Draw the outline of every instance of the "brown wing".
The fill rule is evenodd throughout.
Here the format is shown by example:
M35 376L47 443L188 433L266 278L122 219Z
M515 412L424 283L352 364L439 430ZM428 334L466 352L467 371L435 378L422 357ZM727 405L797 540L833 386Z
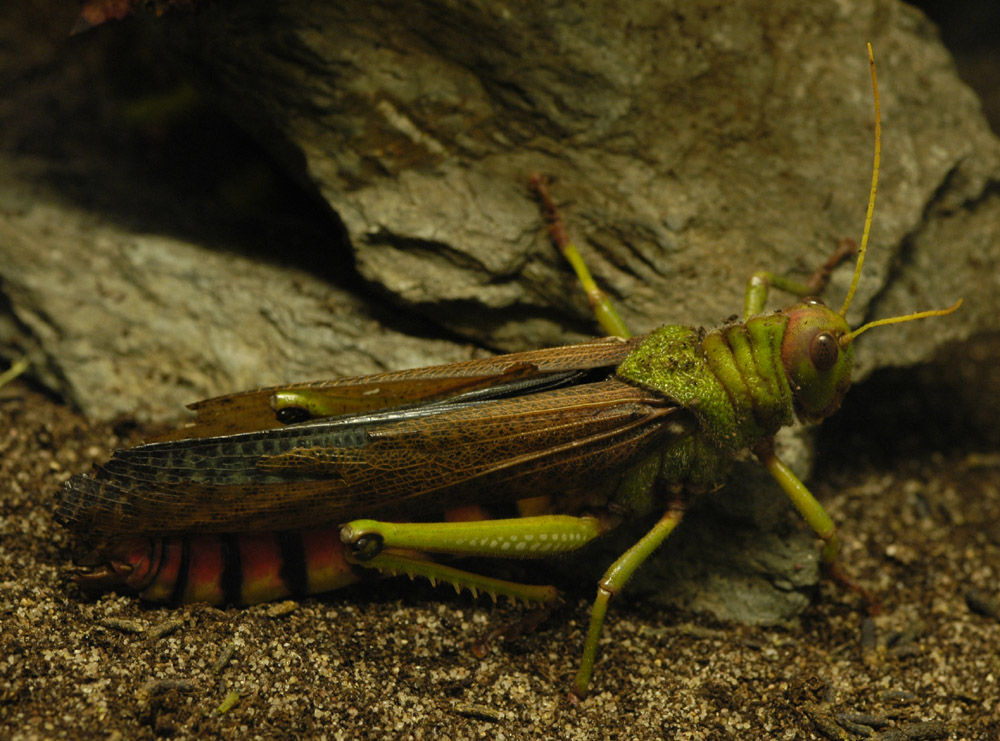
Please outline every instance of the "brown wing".
M253 433L151 444L120 451L92 477L77 476L67 483L56 519L83 532L108 535L293 529L366 517L399 519L469 503L511 501L542 494L601 489L673 434L667 423L677 408L656 395L613 378L509 398L427 404L417 407L328 419Z
M364 376L263 388L200 401L188 406L198 415L192 423L156 439L162 441L221 436L283 427L271 405L272 396L278 391L305 391L323 396L328 406L338 414L346 415L424 402L443 400L471 392L554 374L605 367L616 368L634 348L641 338L624 341L614 336L581 344L516 353L449 364Z

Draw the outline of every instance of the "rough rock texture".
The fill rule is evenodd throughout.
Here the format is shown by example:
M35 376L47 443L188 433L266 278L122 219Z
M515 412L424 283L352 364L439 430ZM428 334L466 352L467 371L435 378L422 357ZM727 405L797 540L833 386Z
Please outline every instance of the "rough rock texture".
M587 316L569 278L547 244L523 183L534 169L552 174L571 225L601 281L624 304L626 316L639 331L670 321L712 324L739 310L745 278L754 270L794 271L815 267L842 236L858 236L868 198L873 116L864 41L874 42L882 84L884 143L882 185L870 258L853 320L860 319L871 296L881 296L873 314L947 304L962 294L970 300L962 319L915 328L907 335L905 361L919 360L941 341L990 322L997 308L994 286L977 280L996 258L996 202L988 186L997 182L1000 149L981 116L977 99L954 76L952 62L919 12L899 3L822 3L783 11L770 2L747 2L706 11L697 3L606 3L580 8L522 3L480 7L459 2L299 4L243 3L238 10L222 8L178 29L219 98L277 151L302 155L306 174L347 225L361 273L395 298L457 331L506 350L562 340L566 321L550 312L572 300L580 317ZM896 362L892 337L861 351L866 365ZM829 291L833 302L842 300L846 271ZM936 232L936 248L920 251L929 232Z
M858 346L861 367L922 361L941 344L997 324L1000 149L927 20L902 3L821 2L791 9L769 2L730 3L707 11L698 3L515 4L258 2L210 4L194 15L171 15L154 23L160 53L190 61L197 84L267 147L283 170L323 197L340 223L317 238L261 234L250 256L216 235L211 210L170 205L177 195L156 189L143 193L97 156L73 148L74 116L41 127L29 117L72 110L69 99L95 80L70 73L68 88L52 80L94 51L75 41L52 56L11 55L4 108L6 157L0 189L0 348L8 358L28 350L36 377L95 418L169 419L187 401L244 387L461 359L478 346L509 350L578 339L594 332L584 301L551 246L524 184L531 171L545 171L592 268L637 332L668 321L710 325L741 311L745 279L758 268L804 275L825 259L840 237L859 235L869 188L873 114L864 41L873 41L881 82L884 135L882 184L865 278L851 312L851 322L968 300L959 315L870 334ZM710 554L731 566L707 565L708 573L765 586L758 601L787 597L781 604L736 611L730 605L749 600L728 581L709 591L697 580L671 584L671 598L745 619L772 620L805 603L804 587L815 582L815 551L809 534L791 528L770 497L744 493L746 474L711 501L729 509L681 528L671 548L692 554L672 571L696 570ZM778 521L794 547L776 568L768 541L746 533ZM367 283L360 298L331 283L352 263ZM418 340L399 330L430 327L459 342ZM827 292L838 305L850 277L843 269ZM739 512L757 500L768 502L763 511Z
M36 202L19 215L1 214L0 221L10 229L2 245L9 260L4 269L5 292L17 319L7 325L31 350L38 377L91 416L106 419L129 414L145 420L177 419L185 404L211 393L310 378L371 373L387 367L420 366L430 354L442 363L471 357L471 348L440 340L418 339L378 323L366 302L298 268L261 262L167 236L137 232L112 224L98 225L96 217L65 207ZM39 249L38 232L44 231L44 249Z

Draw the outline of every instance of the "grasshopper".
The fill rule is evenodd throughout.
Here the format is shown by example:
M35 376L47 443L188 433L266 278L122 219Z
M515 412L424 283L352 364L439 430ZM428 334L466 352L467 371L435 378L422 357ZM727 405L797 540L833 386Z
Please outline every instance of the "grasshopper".
M861 276L877 189L881 139L878 87L869 44L876 122L874 165L867 215L851 285L841 310L833 311L816 298L805 298L778 312L763 313L770 286L804 298L820 293L835 266L855 251L846 243L805 283L760 271L747 286L743 318L711 330L670 324L633 339L570 241L543 177L531 179L554 241L576 272L608 337L591 342L405 371L255 390L194 403L195 422L155 442L115 452L108 463L66 482L56 516L62 524L102 541L95 558L77 578L85 587L127 587L150 601L246 603L333 590L371 573L415 575L532 604L549 605L557 598L555 588L515 583L464 571L426 555L538 558L576 550L631 518L659 511L658 522L607 569L599 586L573 691L582 698L589 688L608 603L681 521L689 499L720 484L734 455L747 448L755 454L823 542L822 561L836 580L852 586L837 564L839 537L828 513L775 453L774 435L797 418L816 422L834 413L849 386L855 338L872 327L951 313L962 304L849 327L845 318Z

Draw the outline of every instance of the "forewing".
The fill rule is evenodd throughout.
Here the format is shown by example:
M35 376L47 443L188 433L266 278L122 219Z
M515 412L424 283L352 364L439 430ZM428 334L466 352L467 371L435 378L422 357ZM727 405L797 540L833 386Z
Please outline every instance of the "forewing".
M341 416L453 398L494 387L567 372L617 367L635 346L638 340L623 341L619 338L610 337L580 344L504 355L430 367L363 376L258 389L196 402L188 407L197 413L194 422L156 439L162 441L230 435L283 427L272 407L272 398L277 391L306 391L323 396L330 408Z
M117 452L93 477L79 476L67 482L56 518L74 529L101 535L287 530L366 517L401 519L469 503L491 503L603 486L650 452L672 433L667 423L677 409L656 395L612 378L523 396L485 401L428 404L421 407L345 417L238 435L149 444Z

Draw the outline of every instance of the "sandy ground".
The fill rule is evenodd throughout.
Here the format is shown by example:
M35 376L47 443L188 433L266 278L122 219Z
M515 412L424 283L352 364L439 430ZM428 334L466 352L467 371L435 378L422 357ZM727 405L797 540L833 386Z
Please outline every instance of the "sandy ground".
M517 618L517 611L400 580L369 584L303 602L238 609L148 607L125 595L84 596L64 575L72 554L70 536L51 520L54 495L62 481L141 435L129 425L91 425L70 410L17 382L0 390L0 736L4 738L428 738L501 738L854 739L1000 739L1000 620L996 577L1000 560L1000 458L989 454L904 457L875 469L828 461L814 489L843 528L846 564L885 601L883 614L868 620L854 597L826 584L809 609L793 622L768 628L723 624L701 616L654 610L626 600L611 607L591 697L577 704L566 695L580 653L592 585L562 584L567 603L534 633L495 647L485 660L475 659L466 646L495 625Z

